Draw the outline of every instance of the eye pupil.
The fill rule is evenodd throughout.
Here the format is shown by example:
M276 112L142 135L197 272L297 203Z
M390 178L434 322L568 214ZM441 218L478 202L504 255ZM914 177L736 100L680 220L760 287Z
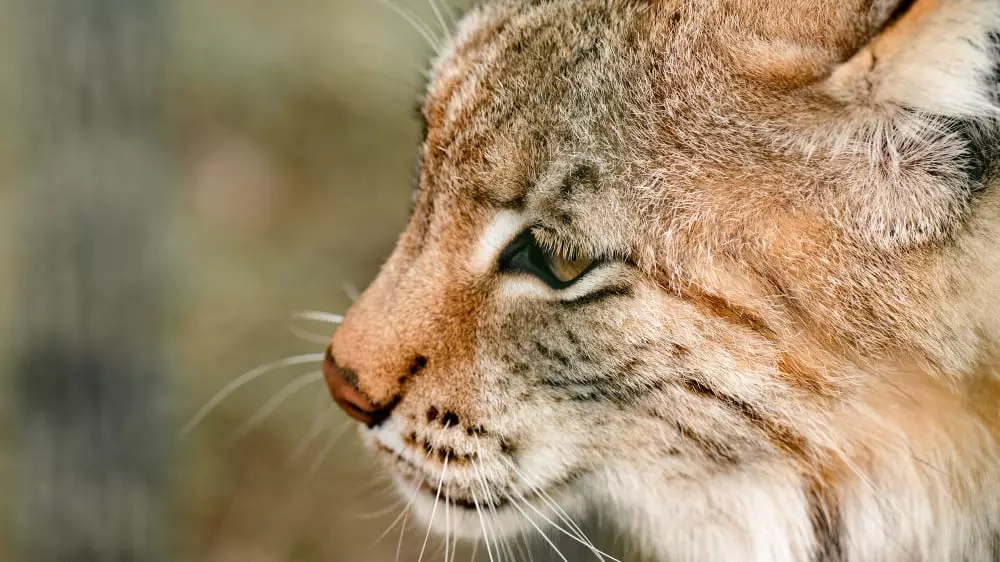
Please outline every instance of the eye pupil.
M507 273L525 273L533 275L555 289L563 289L569 286L590 270L596 264L595 260L576 257L571 259L559 255L548 250L540 245L530 229L523 231L500 255L500 271Z

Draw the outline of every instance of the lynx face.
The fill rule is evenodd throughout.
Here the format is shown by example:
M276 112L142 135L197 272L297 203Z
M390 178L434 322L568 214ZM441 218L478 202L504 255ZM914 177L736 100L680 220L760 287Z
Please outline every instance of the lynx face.
M985 559L999 513L996 492L982 493L964 477L966 468L989 482L997 472L984 459L997 448L997 412L971 403L997 394L994 373L981 374L998 332L986 313L996 294L971 287L972 269L993 267L971 259L970 224L983 231L994 227L991 165L997 145L995 131L998 7L991 1L790 3L743 0L724 2L515 0L489 4L468 15L434 67L423 110L427 130L411 222L380 274L349 312L331 344L325 371L336 400L363 423L364 440L385 460L421 518L470 538L485 532L481 509L496 514L506 534L561 521L554 502L573 514L592 505L622 520L653 553L685 560L890 560L902 551L942 560L956 552L956 541L926 538L947 523L970 560ZM937 72L953 81L938 87L918 81ZM913 458L930 455L936 470L924 474ZM449 502L451 520L433 516L437 502ZM914 513L901 515L887 498L901 498Z

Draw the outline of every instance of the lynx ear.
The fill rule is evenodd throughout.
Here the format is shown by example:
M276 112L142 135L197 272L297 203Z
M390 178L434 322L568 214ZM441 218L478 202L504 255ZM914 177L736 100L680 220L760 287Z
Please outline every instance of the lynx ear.
M835 70L826 85L827 94L846 103L860 105L877 105L888 104L946 117L982 119L1000 117L1000 0L909 0L898 7L896 16L886 28L848 61Z
M911 246L945 238L961 224L975 201L974 194L990 182L1000 146L1000 0L912 0L901 5L887 26L847 61L837 66L827 78L803 91L808 97L817 93L825 101L811 119L816 126L800 140L809 154L826 153L841 165L833 195L825 202L833 218L848 230L884 249Z

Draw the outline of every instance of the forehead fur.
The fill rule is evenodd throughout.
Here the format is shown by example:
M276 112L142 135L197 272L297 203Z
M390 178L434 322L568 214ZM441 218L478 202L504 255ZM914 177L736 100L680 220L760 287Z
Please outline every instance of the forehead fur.
M623 168L642 155L637 153L644 137L653 131L647 108L656 103L659 59L649 38L654 34L653 9L646 3L550 2L531 5L516 3L489 4L466 19L457 38L435 67L424 111L429 127L424 166L436 184L502 203L517 203L545 171L545 166L553 160L575 156L600 161L601 165Z
M583 163L598 172L597 181L607 196L588 202L605 206L623 205L634 220L590 228L606 240L622 239L622 252L649 266L683 262L683 256L664 257L676 247L689 254L718 243L744 223L753 223L758 214L794 199L786 185L816 185L816 172L778 153L763 139L758 115L771 110L759 104L765 89L785 86L780 77L827 66L857 41L838 34L803 45L793 30L753 29L753 21L742 16L743 4L696 7L683 2L559 0L546 2L491 2L469 15L433 69L424 112L430 129L424 150L422 186L457 199L517 207ZM865 14L850 21L858 28L869 17ZM684 237L672 245L671 232ZM699 238L696 230L714 234Z

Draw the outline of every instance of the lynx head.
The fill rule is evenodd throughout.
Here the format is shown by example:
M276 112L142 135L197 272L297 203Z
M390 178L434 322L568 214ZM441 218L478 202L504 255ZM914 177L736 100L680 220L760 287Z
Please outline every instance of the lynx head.
M880 472L904 451L934 454L955 430L995 446L994 430L963 399L976 372L994 328L982 321L975 336L967 324L984 315L973 306L946 305L967 290L966 273L951 272L953 256L990 200L990 165L996 141L999 4L989 0L895 2L891 0L801 1L510 0L488 3L467 15L433 67L422 113L427 126L411 221L381 273L353 306L330 345L325 372L337 402L363 423L364 439L389 465L420 517L431 521L437 501L451 503L449 528L469 538L485 531L480 510L495 511L504 533L516 533L598 505L660 553L686 559L796 560L855 549L865 555L934 548L925 538L952 512L989 513L968 490L948 487L959 507L939 506L911 529L863 492L866 478L890 497L919 481L916 467ZM873 518L884 518L893 541L861 530Z

